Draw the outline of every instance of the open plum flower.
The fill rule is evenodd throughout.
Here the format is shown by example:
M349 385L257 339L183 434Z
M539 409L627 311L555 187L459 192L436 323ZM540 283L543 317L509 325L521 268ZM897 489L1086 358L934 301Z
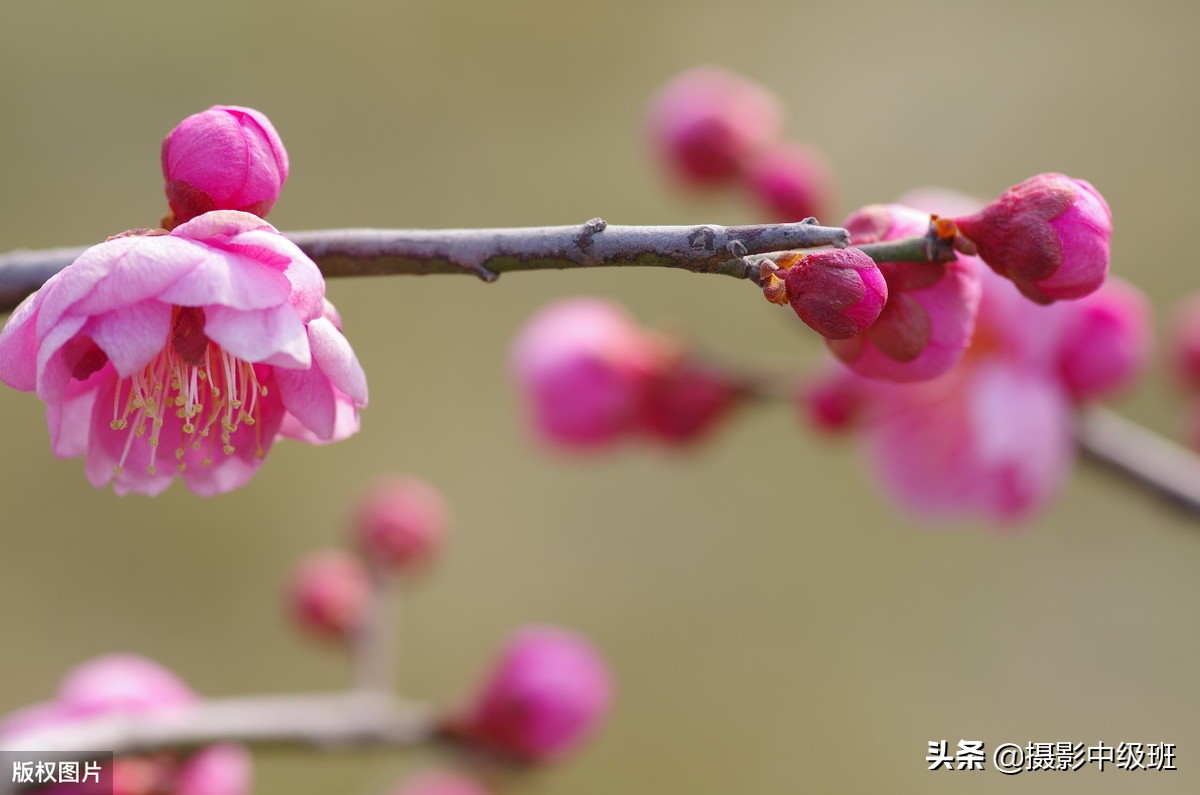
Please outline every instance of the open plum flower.
M253 214L214 210L177 227L167 234L123 234L89 249L19 306L0 335L0 380L45 400L53 453L61 457L85 456L87 476L96 488L112 482L117 492L160 493L178 473L192 492L208 496L238 488L250 480L278 435L321 443L345 438L358 430L357 410L367 404L367 386L363 371L338 326L336 313L324 298L324 282L315 264L275 228Z

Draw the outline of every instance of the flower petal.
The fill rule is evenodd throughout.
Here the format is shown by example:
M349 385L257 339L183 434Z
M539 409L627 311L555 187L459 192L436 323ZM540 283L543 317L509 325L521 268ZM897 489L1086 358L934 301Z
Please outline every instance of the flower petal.
M254 363L264 363L292 369L307 369L312 365L312 360L305 326L290 304L254 311L240 311L222 306L205 306L205 334L233 356Z
M91 335L93 340L111 360L122 378L131 376L149 364L166 346L172 323L172 307L155 300L149 300L109 312L92 320Z
M329 379L336 388L350 397L360 406L366 406L368 401L368 388L365 374L349 343L330 320L322 317L311 321L308 326L308 336L313 358L317 366Z
M108 382L116 378L112 367L107 367L95 373L85 381L72 381L62 402L47 404L47 422L53 454L60 458L71 458L87 454L93 418L93 411L97 394L108 386Z
M0 380L11 387L23 391L32 391L36 388L37 376L37 357L38 345L36 331L37 319L41 303L41 292L37 292L23 300L13 312L0 334Z
M334 389L328 378L316 368L305 370L290 370L278 368L275 375L282 401L289 414L309 429L322 441L328 441L334 432L337 410Z

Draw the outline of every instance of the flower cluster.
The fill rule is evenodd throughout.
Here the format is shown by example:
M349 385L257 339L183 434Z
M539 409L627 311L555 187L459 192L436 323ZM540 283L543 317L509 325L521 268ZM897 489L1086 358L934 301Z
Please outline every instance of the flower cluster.
M1112 279L1101 290L1079 301L1041 308L1025 300L1011 283L984 269L981 273L981 297L975 329L959 365L938 378L914 383L893 383L871 379L836 368L806 385L801 398L805 416L817 427L830 431L861 430L877 473L894 498L921 516L940 519L978 516L1005 523L1027 518L1054 498L1069 473L1074 456L1073 413L1077 406L1110 396L1132 383L1145 365L1150 349L1149 308L1136 288Z
M594 448L612 444L625 437L638 436L671 446L697 442L734 409L744 395L744 387L717 370L687 355L677 343L638 327L620 307L595 299L570 299L545 307L527 322L512 346L511 370L529 408L533 425L541 439L559 447Z
M133 655L111 655L82 664L68 673L53 700L35 705L12 714L0 721L0 749L33 742L39 732L101 715L145 715L184 710L199 699L178 677L152 661ZM168 753L117 758L100 778L104 782L110 782L113 795L245 795L250 792L252 768L249 753L239 745L219 744L187 754ZM87 795L91 783L59 783L50 788L57 795Z
M782 112L779 102L769 91L745 78L717 67L697 67L682 73L665 85L651 103L648 122L650 139L658 155L681 183L693 188L713 188L740 183L766 212L777 221L794 221L827 215L832 206L833 176L824 156L813 147L780 139Z
M45 402L53 452L60 457L85 456L88 479L98 488L111 482L118 493L158 494L178 476L197 494L212 495L240 487L252 477L277 437L321 443L344 439L359 430L358 410L368 402L365 375L343 334L316 264L260 216L272 205L287 173L287 159L277 134L263 115L244 109L218 107L188 118L164 142L163 161L174 218L171 230L133 230L92 247L18 306L0 334L0 380L17 389L34 392Z

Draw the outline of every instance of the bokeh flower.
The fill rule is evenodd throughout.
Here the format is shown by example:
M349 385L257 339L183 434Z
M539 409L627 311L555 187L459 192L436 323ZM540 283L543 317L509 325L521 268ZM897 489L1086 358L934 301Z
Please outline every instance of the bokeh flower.
M207 496L241 487L256 472L277 436L289 436L309 441L334 441L358 431L357 409L367 405L367 380L349 345L329 316L322 277L315 264L282 234L253 214L214 210L177 227L168 234L127 234L92 247L16 308L0 335L0 380L19 390L34 391L45 402L53 452L62 458L85 456L87 476L96 488L112 482L117 492L161 493L178 474L193 492Z
M185 709L198 701L196 694L173 674L152 661L135 655L108 655L79 665L67 674L54 699L16 712L0 721L0 749L19 748L36 751L37 734L77 721L104 715L147 715ZM96 789L94 782L54 784L40 791L53 795L99 795L103 792L119 795L157 795L168 792L177 795L246 795L251 789L252 766L249 754L241 745L219 744L199 749L187 755L163 754L117 758L99 777L104 789Z

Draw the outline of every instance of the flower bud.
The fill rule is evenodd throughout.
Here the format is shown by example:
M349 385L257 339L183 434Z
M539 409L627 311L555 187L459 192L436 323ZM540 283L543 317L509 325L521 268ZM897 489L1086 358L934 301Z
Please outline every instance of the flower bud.
M288 175L288 157L279 135L265 115L253 109L234 106L215 106L207 110L187 117L168 134L162 143L161 158L167 199L174 217L168 226L175 226L211 210L239 210L265 217L276 201Z
M887 285L875 262L858 248L820 250L802 257L790 254L780 258L778 263L784 276L788 301L799 317L809 326L828 339L846 339L863 332L875 322L888 299Z
M887 284L887 302L875 323L864 333L842 340L829 340L828 344L835 356L855 372L868 378L901 382L930 380L950 370L961 358L971 341L981 297L979 266L977 258L958 255L953 261L942 263L882 262L877 265ZM860 245L924 235L929 228L930 214L901 205L892 204L863 207L849 216L843 224L851 234L851 244Z
M730 181L741 171L746 160L752 152L778 135L781 124L781 113L777 99L762 87L738 75L713 67L698 67L682 73L663 87L653 101L649 112L649 129L653 144L670 168L683 182L696 186L710 186Z
M664 363L647 381L641 417L641 427L649 435L669 445L685 445L702 440L736 406L741 396L739 388L720 373L684 358Z
M795 222L810 217L824 218L829 211L832 201L833 179L832 172L824 156L816 150L802 144L789 142L772 145L753 156L747 166L746 182L752 195L773 219L779 222Z
M535 427L545 441L565 447L587 448L614 442L634 426L641 405L644 383L659 354L653 339L642 331L620 307L600 300L571 299L543 308L526 323L513 344L510 367L527 403Z
M1200 293L1187 298L1176 311L1171 336L1171 367L1179 381L1187 388L1200 391Z
M398 573L406 573L419 567L436 553L449 524L449 510L440 492L427 482L414 478L394 477L376 483L361 496L356 509L353 530L357 544L366 556L386 570Z
M981 258L996 272L1013 281L1028 298L1043 304L1057 300L1079 298L1097 290L1108 272L1112 217L1108 205L1098 191L1087 182L1053 172L1035 176L1007 190L979 212L955 219L959 230L977 246Z
M58 707L76 718L116 711L144 712L166 707L174 707L192 703L197 697L178 677L153 661L130 653L101 657L79 665L67 674L60 686L57 697Z
M358 629L364 619L371 600L371 589L365 568L359 560L343 552L335 550L325 550L314 553L303 559L294 572L290 588L290 609L297 623L304 629L316 635L339 640L345 639Z
M475 701L454 728L460 735L477 744L533 762L548 761L562 757L590 734L604 717L610 702L609 671L586 639L567 631L551 627L529 627L520 631L512 638Z
M1144 370L1150 350L1150 309L1143 295L1133 286L1112 278L1095 293L1065 306L1066 313L1060 333L1058 368L1063 384L1074 400L1078 402L1105 397L1131 384Z
M825 372L813 378L801 387L798 396L802 416L812 426L818 430L832 434L848 431L858 425L866 406L865 385L862 378L842 367L831 367Z
M453 771L445 770L430 770L411 777L402 782L398 788L394 790L393 795L489 795L489 791L471 778Z
M247 795L251 792L252 770L252 759L245 747L231 744L220 744L201 749L185 759L175 772L174 787L169 790L174 795Z

